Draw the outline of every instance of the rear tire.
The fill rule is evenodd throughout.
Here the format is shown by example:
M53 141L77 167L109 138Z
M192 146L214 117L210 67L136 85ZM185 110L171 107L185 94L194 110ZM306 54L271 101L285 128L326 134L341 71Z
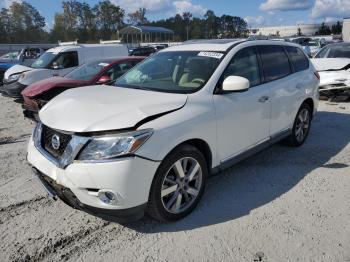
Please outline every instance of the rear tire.
M292 134L288 138L288 144L291 146L297 147L302 145L305 141L309 133L311 125L312 113L311 107L306 103L303 103L299 109L299 110L295 119L292 130Z
M208 174L208 167L205 159L202 153L196 148L190 145L181 145L175 149L163 160L156 173L151 186L149 199L147 209L147 213L156 220L167 222L172 222L181 219L191 213L197 205L203 194L205 187Z

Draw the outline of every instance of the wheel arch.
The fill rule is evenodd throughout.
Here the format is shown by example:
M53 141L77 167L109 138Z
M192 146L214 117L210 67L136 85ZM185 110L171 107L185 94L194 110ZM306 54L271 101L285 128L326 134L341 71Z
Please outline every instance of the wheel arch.
M301 105L304 104L308 104L310 106L311 110L311 118L313 117L314 109L314 103L313 99L309 97L310 98L306 98Z
M212 151L208 143L202 139L198 138L192 138L194 139L189 139L182 142L175 146L166 156L167 156L177 148L180 146L185 145L189 145L194 147L200 151L203 155L206 161L208 169L208 171L209 173L212 167L213 156Z

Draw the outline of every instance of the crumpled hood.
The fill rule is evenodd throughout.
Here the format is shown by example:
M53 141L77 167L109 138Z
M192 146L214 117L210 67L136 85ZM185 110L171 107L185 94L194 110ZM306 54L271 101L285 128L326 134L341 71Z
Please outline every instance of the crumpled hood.
M34 83L47 78L52 77L52 71L49 69L44 69L46 68L40 69L36 69L30 68L30 71L26 71L24 74L24 77L18 80L19 83L24 85L28 86Z
M184 106L187 100L187 94L177 94L157 92L110 86L91 86L72 89L64 92L53 99L47 104L43 108L39 113L40 120L46 125L52 128L65 131L76 132L88 132L114 130L134 127L139 122L145 118L178 109Z
M15 65L13 66L6 71L4 75L4 79L8 79L10 75L15 74L21 73L27 71L33 70L34 69L26 66L20 65Z
M326 86L342 84L342 85L349 86L350 88L350 70L342 70L338 71L324 71L319 73L320 75L320 87L324 87Z
M62 77L52 77L34 83L30 85L22 91L22 95L25 96L30 97L32 98L48 91L55 88L70 88L82 86L89 84L85 81L80 81Z
M311 60L315 67L317 71L336 70L340 70L350 65L350 59L348 58L313 58L315 59L311 59Z

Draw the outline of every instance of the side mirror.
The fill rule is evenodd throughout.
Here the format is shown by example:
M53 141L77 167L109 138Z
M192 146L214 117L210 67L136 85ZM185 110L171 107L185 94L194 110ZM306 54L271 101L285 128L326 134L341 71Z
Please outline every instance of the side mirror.
M243 92L248 90L250 86L250 84L249 80L243 77L237 76L228 76L224 81L222 85L222 90L228 92Z
M58 63L57 62L53 62L52 67L54 70L60 69L59 68Z
M111 81L111 78L109 76L105 75L104 75L102 76L101 76L97 82L97 84L103 84Z

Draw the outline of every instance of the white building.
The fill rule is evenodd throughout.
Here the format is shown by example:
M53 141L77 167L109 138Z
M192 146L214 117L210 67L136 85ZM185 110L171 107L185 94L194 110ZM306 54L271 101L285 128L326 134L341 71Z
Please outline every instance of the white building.
M267 27L263 27L252 29L251 30L251 34L254 35L267 35L265 36L274 35L278 35L282 37L289 37L298 35L299 30L299 28L302 35L311 36L315 34L318 31L321 24L298 24L300 25L288 26L281 26ZM326 25L330 26L333 24L328 24Z
M345 41L350 41L350 17L348 17L343 19L343 27L342 32L344 42Z

